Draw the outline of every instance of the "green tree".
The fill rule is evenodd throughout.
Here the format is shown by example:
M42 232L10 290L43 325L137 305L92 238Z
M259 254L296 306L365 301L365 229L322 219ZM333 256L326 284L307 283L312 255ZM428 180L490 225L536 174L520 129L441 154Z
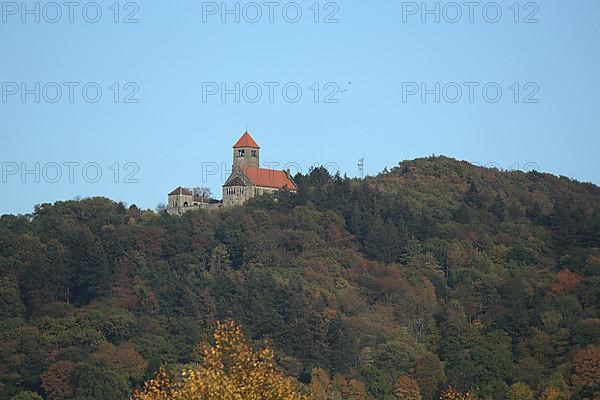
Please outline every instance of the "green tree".
M437 355L429 352L426 352L424 356L417 361L412 373L412 375L416 380L420 386L422 395L425 400L433 400L438 394L442 386L446 381L446 376L444 370L443 364Z
M11 400L44 400L42 396L41 396L37 393L29 391L22 391L15 395L15 396L11 397Z
M75 398L78 400L108 400L123 399L127 398L129 391L129 385L127 377L98 363L89 362L78 363L76 374L76 387Z

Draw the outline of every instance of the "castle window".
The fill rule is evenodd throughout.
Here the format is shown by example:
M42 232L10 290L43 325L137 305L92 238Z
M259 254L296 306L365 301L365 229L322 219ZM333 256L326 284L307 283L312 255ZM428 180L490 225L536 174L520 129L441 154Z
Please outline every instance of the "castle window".
M244 157L245 155L245 151L244 149L240 149L239 151L238 149L238 157Z
M253 157L257 157L257 152L256 150L252 150L251 152L251 156Z

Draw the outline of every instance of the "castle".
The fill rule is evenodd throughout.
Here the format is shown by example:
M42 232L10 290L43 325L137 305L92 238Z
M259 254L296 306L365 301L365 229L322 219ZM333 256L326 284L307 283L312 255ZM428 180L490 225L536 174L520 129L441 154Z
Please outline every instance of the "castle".
M180 215L185 212L200 209L217 209L223 207L230 207L243 204L254 196L273 193L280 190L297 191L297 187L292 178L289 171L281 171L270 169L260 168L260 147L246 131L242 136L233 146L233 161L232 172L223 186L223 200L217 200L207 197L202 193L195 192L187 188L179 187L168 195L167 211L169 214Z

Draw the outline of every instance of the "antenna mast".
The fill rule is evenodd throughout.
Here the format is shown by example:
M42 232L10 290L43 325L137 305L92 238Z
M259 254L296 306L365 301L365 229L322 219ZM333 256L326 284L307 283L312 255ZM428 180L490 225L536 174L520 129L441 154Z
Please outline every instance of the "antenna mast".
M358 162L358 168L360 175L361 179L364 178L364 172L365 160L364 158L360 158Z

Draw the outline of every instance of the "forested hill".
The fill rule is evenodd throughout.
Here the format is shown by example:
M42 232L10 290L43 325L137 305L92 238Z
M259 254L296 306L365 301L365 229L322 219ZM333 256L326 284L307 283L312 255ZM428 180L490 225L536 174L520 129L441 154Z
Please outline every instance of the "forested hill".
M322 386L323 399L385 399L408 398L402 394L402 382L417 382L424 400L437 399L441 390L451 385L459 390L473 390L478 398L521 399L539 398L546 400L598 398L600 391L600 187L540 173L506 172L480 168L445 157L410 160L381 175L361 180L332 177L323 168L295 178L299 193L257 198L247 206L175 217L98 198L39 205L31 216L3 216L0 220L0 399L36 399L35 391L45 399L122 400L165 362L172 368L198 360L197 343L208 340L217 320L235 319L253 340L268 339L276 351L278 366L302 383Z

